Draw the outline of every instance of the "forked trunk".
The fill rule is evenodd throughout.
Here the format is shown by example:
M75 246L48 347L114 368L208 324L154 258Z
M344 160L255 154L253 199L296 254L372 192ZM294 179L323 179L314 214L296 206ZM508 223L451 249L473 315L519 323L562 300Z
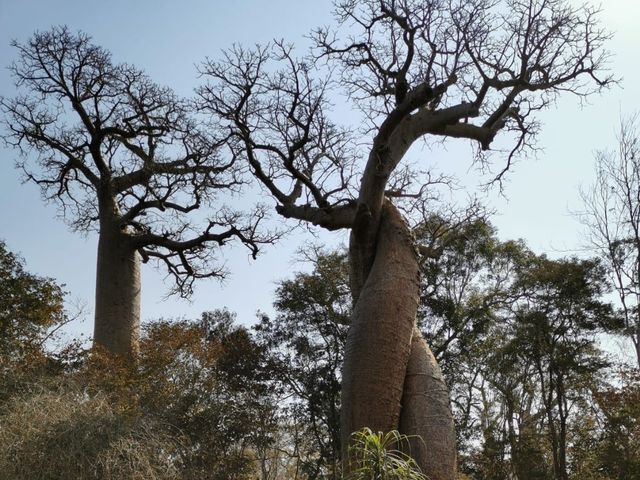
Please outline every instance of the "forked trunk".
M345 350L342 385L342 405L341 428L345 472L349 472L348 447L351 433L367 426L374 432L397 430L401 433L420 436L412 439L410 453L430 480L453 480L455 476L455 437L447 390L434 358L415 326L419 297L419 266L411 233L399 212L390 202L385 201L382 211L373 262L368 272L353 272L356 278L364 278L362 288L354 293L354 310ZM355 247L352 232L351 250ZM352 269L358 266L358 262L352 262Z
M398 429L406 366L410 355L411 339L418 303L418 264L409 233L398 211L388 203L382 212L374 262L364 283L354 307L351 324L346 342L342 384L341 417L342 445L347 446L350 433L365 427L384 432Z
M133 249L127 236L115 228L102 227L99 237L97 264L94 339L94 345L99 345L111 353L133 358L137 355L139 347L140 323L140 259L138 253Z

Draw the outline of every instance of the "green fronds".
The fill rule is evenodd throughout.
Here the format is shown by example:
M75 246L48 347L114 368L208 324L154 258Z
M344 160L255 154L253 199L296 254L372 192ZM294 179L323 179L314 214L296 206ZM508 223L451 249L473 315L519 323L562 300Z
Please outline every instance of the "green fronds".
M428 480L426 476L423 474L413 458L402 451L404 449L408 450L410 438L395 431L374 433L366 427L352 434L352 440L349 449L349 456L352 466L350 473L345 480Z

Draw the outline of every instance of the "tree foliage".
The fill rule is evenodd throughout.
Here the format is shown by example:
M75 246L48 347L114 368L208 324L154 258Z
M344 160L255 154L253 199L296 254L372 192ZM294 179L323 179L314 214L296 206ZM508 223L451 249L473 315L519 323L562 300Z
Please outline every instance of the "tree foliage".
M66 322L66 314L64 308L64 300L66 292L53 279L40 277L26 271L24 261L18 256L8 250L4 242L0 242L0 332L1 350L4 354L13 353L17 348L42 347L50 329Z
M69 321L70 317L65 309L64 303L66 292L63 287L50 278L46 278L30 273L26 270L24 261L17 255L8 250L6 244L0 240L0 403L18 392L28 388L28 384L37 380L40 376L55 373L61 366L58 361L48 350L47 341L52 339L58 329Z
M306 450L298 449L298 453L301 469L309 478L340 478L340 468L341 448L339 430L340 420L340 382L346 336L351 312L351 302L348 284L348 268L345 254L316 252L310 259L314 270L309 273L298 273L293 278L282 281L277 290L274 304L277 314L273 319L263 314L255 328L258 341L267 348L270 376L287 401L287 412L299 426L299 435L308 439Z

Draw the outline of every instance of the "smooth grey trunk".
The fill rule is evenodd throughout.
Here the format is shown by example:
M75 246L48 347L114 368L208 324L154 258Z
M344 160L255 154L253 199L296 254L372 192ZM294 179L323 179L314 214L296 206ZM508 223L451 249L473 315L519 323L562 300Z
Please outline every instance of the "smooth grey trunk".
M94 338L94 345L99 345L111 353L135 358L139 349L140 323L140 297L141 293L140 278L140 258L137 252L131 245L130 239L117 228L102 224L99 238L97 260Z
M400 213L389 201L385 201L381 213L373 261L369 270L358 258L350 263L352 269L360 267L364 270L352 273L356 279L364 279L361 289L358 281L352 282L355 303L346 345L343 372L341 430L346 473L351 468L348 462L348 449L351 433L366 427L377 433L397 430L401 433L421 436L411 441L411 454L425 474L432 480L454 480L456 457L455 432L449 402L449 394L435 359L415 327L419 298L419 265L412 235ZM359 255L357 240L352 232L350 251ZM418 446L417 442L424 442L424 448Z

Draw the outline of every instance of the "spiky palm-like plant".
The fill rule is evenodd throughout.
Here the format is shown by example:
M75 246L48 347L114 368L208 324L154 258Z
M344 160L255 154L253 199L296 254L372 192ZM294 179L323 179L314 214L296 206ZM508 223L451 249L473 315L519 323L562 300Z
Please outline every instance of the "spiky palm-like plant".
M368 427L352 433L352 442L349 448L350 452L349 457L353 463L347 480L428 480L412 457L402 451L409 447L409 438L396 431L374 433Z

